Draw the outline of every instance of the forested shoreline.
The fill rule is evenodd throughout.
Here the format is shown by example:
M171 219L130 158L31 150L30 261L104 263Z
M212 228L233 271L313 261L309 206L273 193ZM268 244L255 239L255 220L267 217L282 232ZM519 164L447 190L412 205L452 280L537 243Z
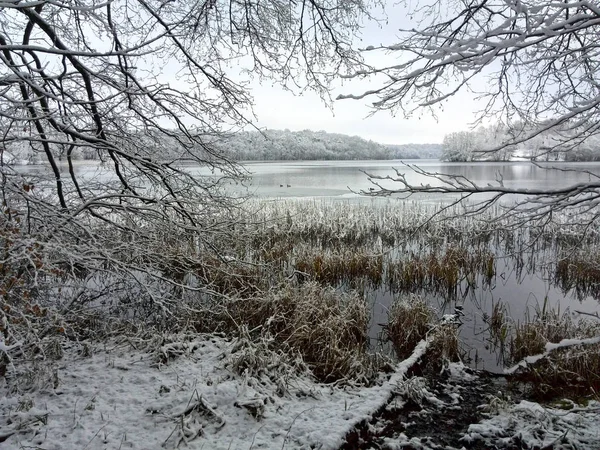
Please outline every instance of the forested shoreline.
M208 143L216 148L225 157L234 161L318 160L378 160L401 159L438 159L442 152L442 144L412 144L386 145L357 136L308 130L299 131L281 130L266 130L264 131L244 131L220 137ZM42 154L30 146L13 143L4 148L3 156L6 161L24 164L36 164L40 162ZM151 139L147 135L140 138L148 142L147 149L154 148L154 153L160 153L160 159L175 159L183 157L177 151L177 143L171 138L162 136ZM81 160L99 160L98 154L90 149L84 147L73 151L71 158ZM60 161L66 158L66 154L57 154L56 158Z

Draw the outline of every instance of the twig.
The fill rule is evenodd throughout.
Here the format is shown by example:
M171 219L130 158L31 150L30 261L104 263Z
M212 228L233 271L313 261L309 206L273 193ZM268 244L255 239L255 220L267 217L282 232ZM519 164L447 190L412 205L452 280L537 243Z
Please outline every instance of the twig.
M285 447L286 442L288 438L292 428L295 422L300 416L306 412L313 410L316 407L312 407L307 409L303 411L302 411L296 415L288 428L287 432L284 439L281 449L283 450Z

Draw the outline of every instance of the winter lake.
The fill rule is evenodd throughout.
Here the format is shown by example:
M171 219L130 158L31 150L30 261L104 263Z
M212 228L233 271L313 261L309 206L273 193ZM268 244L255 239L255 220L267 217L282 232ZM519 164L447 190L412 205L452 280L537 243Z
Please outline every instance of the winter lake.
M464 307L465 315L462 319L461 338L469 350L473 365L490 370L501 370L498 349L489 344L489 324L494 305L501 303L505 305L507 315L515 322L521 321L536 308L560 306L561 313L568 309L572 314L576 311L594 313L598 311L598 300L587 293L576 292L576 288L561 288L556 280L556 250L545 248L532 257L538 261L525 270L519 270L515 265L514 255L502 256L503 251L489 244L495 256L495 274L491 282L484 282L480 276L477 280L460 279L456 295L452 298L425 290L420 293L437 308L440 315L454 313L457 305ZM417 184L433 184L431 180L416 173L399 161L279 161L275 162L252 162L244 164L251 177L242 184L231 184L230 188L240 194L248 193L264 200L301 201L312 200L316 208L328 204L369 205L375 208L385 207L392 210L401 203L426 204L433 208L447 201L451 198L440 194L413 196L405 200L399 197L375 198L358 195L359 190L368 191L372 186L365 172L379 176L395 175L393 168L405 173L408 181ZM436 160L412 160L405 163L417 165L427 171L463 176L482 186L502 180L506 187L553 189L590 180L600 173L600 163L543 163L537 166L527 162L485 163L447 163ZM387 322L388 308L394 296L400 294L383 285L365 287L365 294L373 305L371 339L375 342L383 324ZM85 177L98 177L107 182L108 178L103 167L93 163L77 162L75 170ZM22 166L18 169L34 174L50 169L40 166ZM188 167L189 171L202 175L217 176L202 168ZM393 251L397 255L405 255L410 245L402 247L397 244ZM395 184L385 179L381 185L392 188ZM68 177L67 166L60 167Z
M252 177L248 190L261 197L328 197L333 199L358 198L352 191L368 190L372 186L364 172L380 176L395 175L393 168L405 173L408 181L415 184L434 183L429 179L417 174L411 169L403 165L401 161L306 161L272 162L250 162L245 165ZM449 163L436 160L406 160L406 164L415 165L427 171L464 176L482 186L496 182L499 175L507 187L551 189L587 181L595 174L600 174L600 162L574 163L541 163L537 166L525 161L516 162L466 163ZM435 202L448 198L443 196L435 197L430 195L419 200ZM395 183L385 180L382 185L393 189ZM588 170L591 174L583 174L577 170ZM561 170L552 170L553 166Z
M494 305L500 303L505 304L507 313L514 322L523 321L528 311L531 316L536 308L542 309L545 301L548 307L560 307L561 314L566 310L578 317L575 311L594 313L598 311L598 300L589 295L576 294L574 289L565 289L558 286L554 274L554 260L548 265L540 255L537 267L520 271L515 266L515 258L496 258L496 275L490 284L478 279L475 286L464 280L459 283L458 296L450 301L446 295L422 292L437 308L440 315L454 313L456 305L464 306L465 315L462 319L461 338L470 351L473 365L493 371L501 370L500 350L489 343L488 328ZM432 181L419 175L398 161L305 161L299 162L250 163L246 167L253 175L248 190L262 198L313 198L317 204L324 202L372 203L374 207L397 204L399 198L373 198L362 196L350 191L367 191L372 186L364 172L376 175L394 175L393 167L405 173L409 182L426 184ZM464 176L482 186L502 180L506 187L546 189L550 190L593 179L594 174L600 174L600 163L546 163L538 167L528 162L488 163L446 163L435 160L405 161L417 165L427 171ZM388 308L395 293L386 287L371 288L364 292L373 304L372 332L371 337L375 341L381 329L379 325L387 322ZM412 196L408 201L434 205L448 202L448 196ZM393 183L386 180L381 184L392 188Z
M237 192L246 192L261 197L279 198L300 197L325 197L333 200L354 199L370 200L355 193L373 186L365 173L381 176L395 176L394 168L405 174L407 181L416 184L434 184L429 178L421 176L398 160L366 161L285 161L247 162L243 164L250 176L250 181L246 183L247 191L240 186L234 187ZM553 189L590 180L594 174L600 175L600 162L567 163L563 162L533 164L526 161L504 162L488 162L450 163L437 160L407 160L403 163L417 166L426 171L463 176L482 186L496 183L500 177L506 187ZM74 161L75 174L88 178L99 178L103 181L107 181L115 175L109 168L93 161ZM13 166L20 172L27 172L33 175L39 173L50 173L50 167L38 165ZM448 196L435 196L429 195L418 198L414 195L411 200L434 202L447 200ZM204 167L189 166L187 170L200 175L217 176ZM69 179L68 168L66 163L58 163L63 177ZM392 189L396 184L385 179L381 185Z

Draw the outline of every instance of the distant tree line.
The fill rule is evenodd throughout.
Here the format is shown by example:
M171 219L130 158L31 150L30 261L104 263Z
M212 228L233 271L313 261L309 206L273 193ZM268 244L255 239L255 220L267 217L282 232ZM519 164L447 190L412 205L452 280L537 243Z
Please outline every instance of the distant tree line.
M238 161L261 160L369 160L403 159L432 158L439 158L441 151L441 144L419 144L385 145L356 136L307 130L295 132L288 130L270 130L262 132L253 131L237 133L219 143L220 149L231 158Z
M515 158L523 158L538 161L600 161L600 137L593 136L584 140L578 139L579 131L576 125L568 124L539 133L532 138L523 139L519 137L531 135L531 127L524 123L517 122L509 126L497 125L482 127L472 131L460 131L449 133L444 137L440 159L452 162L485 161L508 161Z
M440 158L442 148L441 144L417 144L385 145L356 136L307 130L295 132L288 130L270 130L261 132L255 131L244 131L226 136L215 137L210 143L226 158L236 161L303 160L360 160L419 159ZM148 152L155 153L161 160L186 160L185 155L178 153L179 147L173 137L161 136L153 136L147 133L139 138ZM5 145L4 160L10 163L33 164L41 162L43 153L27 143L21 142ZM82 147L74 150L71 159L90 160L98 159L98 153L92 148ZM56 147L56 160L60 162L64 159L68 146Z

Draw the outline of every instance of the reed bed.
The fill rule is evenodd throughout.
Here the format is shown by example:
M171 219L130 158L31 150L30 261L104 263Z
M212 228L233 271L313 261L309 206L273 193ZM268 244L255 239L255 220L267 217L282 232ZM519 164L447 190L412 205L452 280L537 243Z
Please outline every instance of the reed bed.
M494 256L490 251L480 248L471 249L464 247L450 246L442 252L433 252L423 256L413 254L408 258L389 261L387 267L387 281L390 287L397 291L410 292L424 290L455 295L458 284L464 280L472 283L478 275L482 276L485 282L489 283L496 274Z
M264 361L260 348L267 349L287 361L299 357L319 380L330 382L357 380L368 383L380 367L369 353L368 334L370 311L367 300L350 288L363 288L365 281L372 288L388 287L398 298L391 305L384 333L399 359L407 357L422 338L430 340L427 358L430 366L439 368L445 361L458 359L461 354L457 325L439 322L436 311L414 293L441 295L444 299L455 298L459 286L492 283L497 278L499 255L511 263L520 278L521 271L538 271L558 254L565 255L555 266L553 281L564 289L594 294L600 282L598 252L571 251L575 243L600 241L600 226L593 224L584 229L569 222L570 218L557 216L551 223L518 226L498 206L477 217L465 216L459 204L444 210L438 205L393 201L372 204L305 200L265 201L251 200L231 223L240 239L223 243L223 259L203 257L203 243L184 235L172 244L166 235L163 244L169 247L157 265L166 278L182 284L194 282L205 286L221 296L208 311L203 304L189 321L198 329L225 332L243 337L249 345L232 364L236 371L258 373ZM512 322L504 305L496 302L488 319L488 334L493 345L505 350L507 360L515 361L542 351L546 341L588 335L566 317L555 317L549 312L520 324ZM555 352L531 368L523 378L541 386L572 384L578 392L597 388L598 357L587 347ZM197 265L191 264L186 252L192 252ZM594 376L586 378L586 369Z
M282 238L307 242L324 246L333 245L363 245L379 240L387 246L418 237L424 238L429 242L458 242L466 240L475 243L488 243L500 237L502 242L515 241L518 248L520 242L527 245L540 241L560 245L580 245L600 242L600 224L591 213L579 215L577 223L567 214L555 214L550 221L525 221L525 216L520 217L517 210L508 215L506 209L498 204L476 216L465 214L464 208L459 204L450 206L413 201L390 199L384 202L355 202L300 199L269 201L255 199L247 202L238 219L249 234L258 233L261 237L269 236L273 239Z
M384 272L384 259L382 255L374 255L365 249L342 249L322 251L303 246L294 256L294 265L297 271L307 274L313 279L321 283L335 285L345 282L351 284L358 280L367 280L372 286L378 286L382 284Z
M413 294L396 298L390 308L388 315L388 323L384 329L385 338L390 341L398 358L404 359L410 356L418 342L424 339L429 339L429 344L424 360L427 368L437 370L449 361L456 361L460 359L460 352L457 325L450 323L440 323L434 309L422 298Z
M561 313L560 308L548 308L545 302L542 308L536 308L535 313L526 317L525 321L515 324L508 354L510 362L516 363L530 356L544 354L547 343L558 343L566 339L574 340L574 345L556 349L534 363L529 365L518 375L518 379L529 383L534 395L543 399L570 397L598 397L600 390L600 344L576 345L575 341L600 336L600 321L587 319L574 320L568 310Z
M284 238L293 241L300 241L326 247L334 245L361 246L378 241L387 246L403 241L418 234L429 239L462 239L467 232L470 241L477 240L488 241L494 232L503 228L508 229L508 223L495 220L498 210L491 211L478 218L464 217L462 209L458 206L442 210L440 206L414 202L395 201L383 204L350 203L346 202L328 202L312 200L282 200L275 202L250 202L247 206L249 213L242 221L247 224L248 231L256 232L271 242ZM264 239L256 242L264 243Z

